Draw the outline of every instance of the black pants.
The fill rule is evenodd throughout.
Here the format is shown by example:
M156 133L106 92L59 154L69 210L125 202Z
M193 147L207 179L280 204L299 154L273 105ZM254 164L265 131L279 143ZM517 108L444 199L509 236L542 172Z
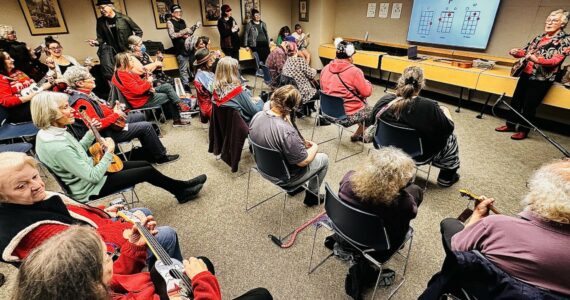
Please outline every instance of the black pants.
M440 229L442 237L442 244L447 255L451 254L451 240L454 235L464 229L464 224L458 220L453 218L447 218L442 220L440 224Z
M107 174L107 178L105 183L100 191L98 195L91 196L90 199L94 199L99 198L113 194L119 191L133 186L140 183L147 182L153 185L164 189L175 195L183 190L186 186L185 182L183 181L173 179L163 174L146 161L128 161L123 163L125 167L120 172Z
M252 51L253 52L257 52L259 56L261 64L262 62L264 65L270 52L269 44L266 42L257 42L257 43L256 47L250 47Z
M12 123L16 123L31 122L32 120L30 106L31 101L19 105L7 108L5 108L7 112L8 116L7 117L7 122Z
M222 47L222 52L226 55L224 56L229 56L239 61L239 47L228 48Z
M511 105L515 110L523 115L528 120L533 123L535 119L536 110L553 83L552 81L542 81L530 79L530 75L523 73L519 79L511 101ZM530 126L523 121L513 112L508 113L506 125L514 129L517 123L521 124L519 131L528 133L530 130Z
M140 113L130 113L127 118L128 130L124 131L115 131L111 129L104 130L102 134L107 137L111 137L116 143L128 142L135 138L139 139L145 152L148 152L150 157L155 161L165 155L166 155L166 150L159 138L151 123L146 121L144 114Z
M240 296L234 299L235 300L272 300L273 298L269 291L267 289L263 288L258 288L251 290Z

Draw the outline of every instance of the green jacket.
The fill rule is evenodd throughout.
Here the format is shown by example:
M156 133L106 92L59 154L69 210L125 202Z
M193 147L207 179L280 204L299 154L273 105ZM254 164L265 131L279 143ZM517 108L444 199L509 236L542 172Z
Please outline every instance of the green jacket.
M94 136L90 131L78 142L65 128L49 127L50 128L40 130L36 139L36 152L39 159L45 165L63 181L70 191L72 198L84 203L89 200L89 196L98 194L105 182L107 178L105 174L108 167L112 161L112 153L106 153L98 164L94 167L92 158L87 154L87 150L94 140Z

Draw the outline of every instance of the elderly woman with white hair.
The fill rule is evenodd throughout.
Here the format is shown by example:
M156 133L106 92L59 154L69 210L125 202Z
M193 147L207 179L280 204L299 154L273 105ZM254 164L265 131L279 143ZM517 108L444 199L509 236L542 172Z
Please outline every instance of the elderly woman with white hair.
M568 296L570 292L570 272L570 253L567 248L570 243L570 160L566 159L553 162L543 166L533 174L528 184L529 191L522 202L524 206L523 211L516 217L501 215L489 215L490 208L496 201L492 198L481 197L482 201L477 204L469 221L464 226L457 219L446 219L442 221L441 227L446 251L463 251L478 250L490 261L499 268L515 278L529 284Z
M385 147L378 150L372 151L365 161L359 167L346 173L340 183L339 198L355 207L377 215L383 220L391 245L401 245L409 228L409 222L416 217L419 206L423 198L423 190L411 182L415 171L415 163L408 155L398 148L390 147ZM376 253L380 260L390 257L397 249L392 249L383 253Z
M514 92L511 105L514 109L520 113L532 123L534 120L537 108L552 85L559 70L566 57L570 54L570 36L564 30L568 23L570 12L560 9L551 12L545 22L544 32L533 39L523 49L515 48L510 50L509 54L523 62L520 66L520 77ZM517 132L510 137L514 140L521 140L526 138L531 128L512 111L507 117L506 124L495 129L497 132Z
M132 54L141 62L145 71L150 74L151 72L154 77L153 86L157 86L163 84L168 83L174 86L174 79L169 76L162 71L163 64L161 60L157 54L157 58L154 62L148 53L142 39L143 38L136 35L133 35L128 38L129 49Z
M206 175L202 174L191 180L187 181L173 179L163 174L146 161L126 161L121 171L113 173L107 173L108 167L112 164L115 145L112 139L106 138L103 142L104 155L96 165L92 158L87 154L87 150L94 141L93 132L89 132L79 141L66 131L66 126L75 123L74 110L69 104L68 95L60 93L43 92L33 98L31 106L32 118L35 125L40 129L36 141L36 152L40 160L66 184L74 198L82 202L106 196L140 183L146 182L172 193L181 204L196 198L206 180Z
M163 164L175 161L180 157L177 154L169 155L153 127L152 123L146 121L144 114L140 113L135 113L125 114L118 103L113 107L93 93L93 89L96 87L94 78L86 67L73 66L68 68L64 75L64 78L70 88L68 101L71 107L76 111L75 118L80 118L78 112L82 107L85 112L91 119L99 122L99 132L103 136L112 138L117 143L127 142L136 138L141 142L142 148L147 155L147 160L152 163ZM83 122L77 122L71 125L77 136L82 137L89 130Z

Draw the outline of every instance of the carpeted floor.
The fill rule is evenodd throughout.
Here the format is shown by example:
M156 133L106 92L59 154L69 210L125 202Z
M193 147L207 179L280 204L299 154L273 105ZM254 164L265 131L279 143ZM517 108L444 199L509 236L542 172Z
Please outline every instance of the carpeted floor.
M279 197L245 213L245 193L249 169L253 162L248 152L244 151L238 175L230 173L229 167L207 152L207 131L195 118L191 128L174 128L164 124L164 142L170 153L181 153L181 160L158 168L174 178L187 179L205 172L209 178L198 200L179 206L171 195L147 184L136 186L141 199L140 206L151 208L159 224L172 226L178 231L184 256L207 256L214 262L224 299L231 299L254 287L267 287L277 299L349 299L344 292L344 281L347 270L347 264L332 258L311 275L307 275L314 228L310 227L299 235L294 246L288 249L280 249L269 240L268 234L276 232L283 200ZM459 114L450 109L456 124L455 132L459 139L461 162L461 181L451 188L443 189L435 185L438 169L433 170L426 196L412 225L416 230L405 283L393 299L415 299L424 289L430 277L439 270L443 259L438 223L445 217L457 217L467 204L459 197L458 188L466 188L478 194L494 197L497 201L496 206L507 214L516 214L520 208L519 203L526 191L525 183L531 173L543 163L563 156L536 133L524 141L511 141L508 134L494 133L493 128L501 124L501 120L488 116L481 120L475 118L476 112L465 109ZM334 190L338 190L338 182L346 172L362 161L371 145L367 144L364 153L334 164L335 141L320 145L319 151L328 154L331 162L326 180ZM306 208L302 203L302 195L298 195L287 203L284 227L287 232L319 213L323 208ZM253 172L251 194L254 201L278 191ZM1 288L0 299L8 299L16 276L15 268L0 263L0 272L7 274L8 282ZM336 136L336 126L316 128L315 138L317 142ZM322 229L318 235L315 253L317 259L325 257L328 253L323 244L324 237L330 233ZM361 144L352 144L345 133L339 156L358 150ZM306 138L311 136L312 119L301 119L299 123ZM570 138L556 135L551 136L564 146L570 149ZM375 85L372 104L383 95L383 88ZM48 190L58 190L52 179L48 181ZM385 298L388 292L380 288L378 298ZM401 261L396 260L392 265L396 268ZM423 183L421 175L417 182Z

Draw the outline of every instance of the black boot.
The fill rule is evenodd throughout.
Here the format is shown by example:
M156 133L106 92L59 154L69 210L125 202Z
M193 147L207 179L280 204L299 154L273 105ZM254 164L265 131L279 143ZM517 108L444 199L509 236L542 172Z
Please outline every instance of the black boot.
M437 182L439 186L444 187L450 187L454 184L459 181L460 176L457 172L459 168L454 168L456 169L441 169L438 176Z

